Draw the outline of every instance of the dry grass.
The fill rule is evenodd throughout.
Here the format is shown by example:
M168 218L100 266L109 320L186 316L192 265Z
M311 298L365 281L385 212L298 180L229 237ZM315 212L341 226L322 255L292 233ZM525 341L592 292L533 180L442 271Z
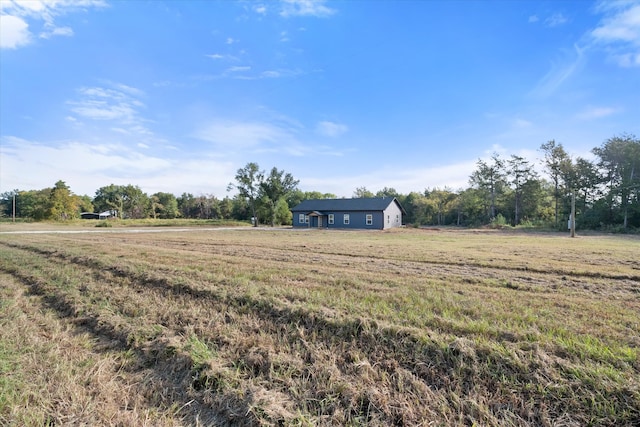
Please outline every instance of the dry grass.
M0 420L14 425L72 424L143 425L637 425L640 421L640 270L638 237L584 236L572 240L563 235L502 232L399 230L391 232L244 230L143 233L109 233L0 235L0 276L3 317L0 322L2 385Z

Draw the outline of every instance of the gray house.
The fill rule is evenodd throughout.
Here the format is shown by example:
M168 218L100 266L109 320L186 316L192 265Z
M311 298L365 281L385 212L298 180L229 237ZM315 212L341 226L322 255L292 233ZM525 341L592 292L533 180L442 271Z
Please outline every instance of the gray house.
M402 215L406 213L395 197L380 197L378 198L331 199L318 199L306 200L291 209L293 216L293 227L369 229L387 229L402 226Z

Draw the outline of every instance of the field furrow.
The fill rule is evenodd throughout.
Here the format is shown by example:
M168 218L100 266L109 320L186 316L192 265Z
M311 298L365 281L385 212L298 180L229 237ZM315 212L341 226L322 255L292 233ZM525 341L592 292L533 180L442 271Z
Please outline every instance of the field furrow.
M97 359L117 354L121 364L114 373L128 393L135 393L150 422L168 425L414 425L430 423L453 425L521 425L562 424L633 425L640 420L639 388L640 300L635 277L626 273L597 275L588 268L576 275L552 258L548 272L543 259L534 269L481 267L474 252L453 263L420 259L420 252L401 256L392 250L367 257L361 249L387 242L386 249L396 247L405 234L361 233L212 233L185 234L61 236L14 236L0 239L0 271L13 278L5 287L31 296L32 310L54 313L63 325L92 337L90 348ZM329 236L331 248L323 251L318 247ZM634 255L620 250L621 263ZM3 417L20 415L3 409ZM546 241L534 250L544 253Z

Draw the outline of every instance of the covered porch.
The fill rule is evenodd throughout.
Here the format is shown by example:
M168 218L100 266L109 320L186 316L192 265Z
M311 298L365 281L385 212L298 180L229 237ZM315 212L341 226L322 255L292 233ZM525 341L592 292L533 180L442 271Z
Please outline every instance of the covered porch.
M309 219L308 224L309 228L320 228L328 226L328 216L322 212L316 211L312 211L307 213L308 219Z

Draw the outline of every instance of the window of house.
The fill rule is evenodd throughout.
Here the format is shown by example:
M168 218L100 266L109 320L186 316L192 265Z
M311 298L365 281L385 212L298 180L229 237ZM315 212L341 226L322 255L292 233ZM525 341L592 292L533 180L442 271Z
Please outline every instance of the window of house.
M390 215L387 215L387 223L390 223Z
M371 214L367 214L366 217L366 225L372 225L373 223L373 215Z
M304 224L305 222L305 214L301 213L299 215L299 220L298 220L300 224Z
M329 214L328 217L328 224L333 225L334 223L334 214Z
M344 224L347 225L350 223L350 214L344 214L343 219Z

